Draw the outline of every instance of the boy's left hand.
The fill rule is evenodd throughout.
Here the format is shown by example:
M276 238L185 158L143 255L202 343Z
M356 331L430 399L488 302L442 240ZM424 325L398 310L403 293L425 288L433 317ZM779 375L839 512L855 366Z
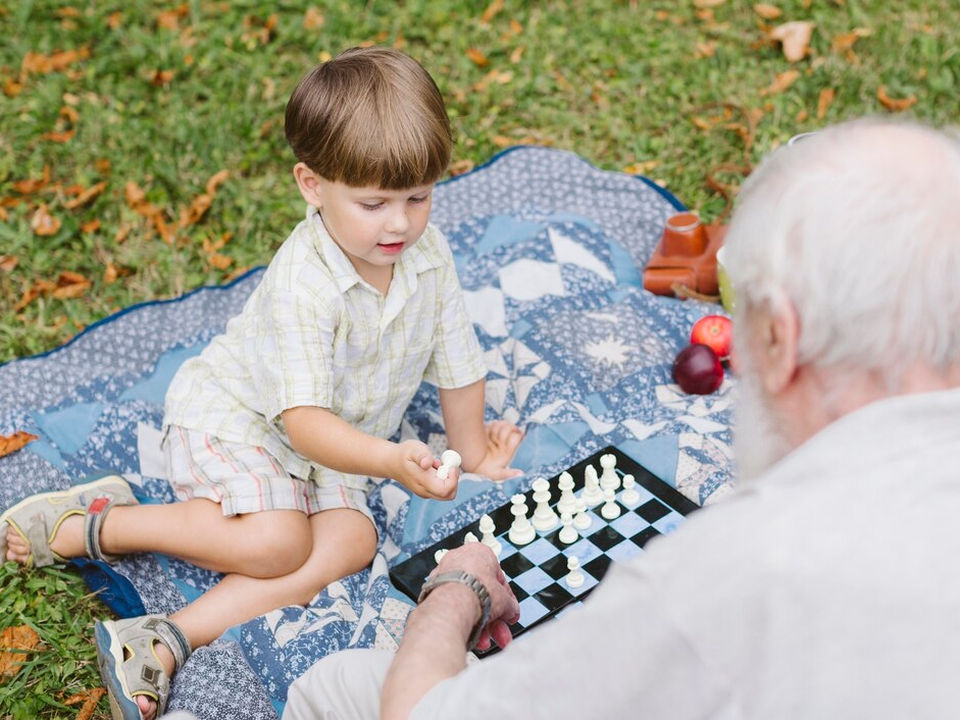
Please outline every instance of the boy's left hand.
M470 469L470 472L486 476L495 481L502 481L523 475L523 471L509 466L523 437L523 432L511 422L504 420L498 420L485 424L486 452L480 463Z

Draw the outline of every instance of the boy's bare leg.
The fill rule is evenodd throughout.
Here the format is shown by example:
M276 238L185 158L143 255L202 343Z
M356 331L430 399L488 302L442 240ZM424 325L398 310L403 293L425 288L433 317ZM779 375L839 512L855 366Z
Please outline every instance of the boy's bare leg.
M207 645L229 628L280 607L291 605L305 605L321 590L332 582L363 569L371 562L376 550L376 533L369 519L358 511L347 509L332 509L309 517L309 525L312 535L312 550L300 567L286 575L269 578L256 578L236 573L226 575L219 584L186 607L169 617L184 632L193 648ZM174 668L173 657L165 646L157 643L156 652L168 675L172 675ZM155 714L155 704L142 696L138 701L145 720L151 720Z
M310 551L312 530L305 514L296 510L275 510L224 518L219 504L205 499L159 505L132 505L111 508L104 519L99 538L102 550L112 556L140 552L158 552L178 557L205 568L224 573L237 572L256 577L274 577L292 572L306 561ZM75 515L63 521L51 546L54 551L65 557L85 556L83 533L83 516ZM11 527L7 530L8 551L6 559L24 563L30 553L26 543Z

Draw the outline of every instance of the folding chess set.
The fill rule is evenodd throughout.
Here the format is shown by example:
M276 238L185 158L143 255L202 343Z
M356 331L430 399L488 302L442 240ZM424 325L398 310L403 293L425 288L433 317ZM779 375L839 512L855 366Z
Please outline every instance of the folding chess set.
M521 619L511 627L513 638L580 603L599 584L612 561L625 561L643 552L643 546L653 537L671 532L698 506L614 447L605 448L549 480L537 479L529 492L512 496L511 501L392 568L391 578L399 589L415 601L426 578L436 566L443 553L466 542L481 541L497 553L502 568L520 604ZM481 657L497 652L497 647L478 653Z

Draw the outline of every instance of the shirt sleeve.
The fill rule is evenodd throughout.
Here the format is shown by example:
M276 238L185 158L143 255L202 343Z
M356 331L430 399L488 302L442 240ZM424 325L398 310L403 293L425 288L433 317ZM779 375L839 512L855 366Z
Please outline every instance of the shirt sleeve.
M435 347L424 373L424 381L444 389L453 389L466 386L485 377L487 373L482 351L471 320L467 311L463 293L456 271L455 263L446 238L434 228L438 250L442 259L438 291L440 308Z
M335 320L333 311L318 299L285 289L273 288L259 297L256 318L246 330L244 344L259 397L263 399L264 415L269 423L276 423L283 410L299 406L313 406L330 408L333 389L333 376L332 369Z

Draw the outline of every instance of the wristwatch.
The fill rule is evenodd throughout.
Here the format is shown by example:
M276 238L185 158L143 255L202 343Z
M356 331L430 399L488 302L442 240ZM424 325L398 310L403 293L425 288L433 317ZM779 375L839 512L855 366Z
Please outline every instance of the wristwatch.
M473 630L468 642L468 650L472 650L479 638L481 631L487 623L491 610L491 601L489 593L481 581L471 574L465 571L451 571L442 573L431 578L423 585L417 603L422 603L430 593L440 585L448 583L460 583L473 590L481 606L482 613L479 621Z

